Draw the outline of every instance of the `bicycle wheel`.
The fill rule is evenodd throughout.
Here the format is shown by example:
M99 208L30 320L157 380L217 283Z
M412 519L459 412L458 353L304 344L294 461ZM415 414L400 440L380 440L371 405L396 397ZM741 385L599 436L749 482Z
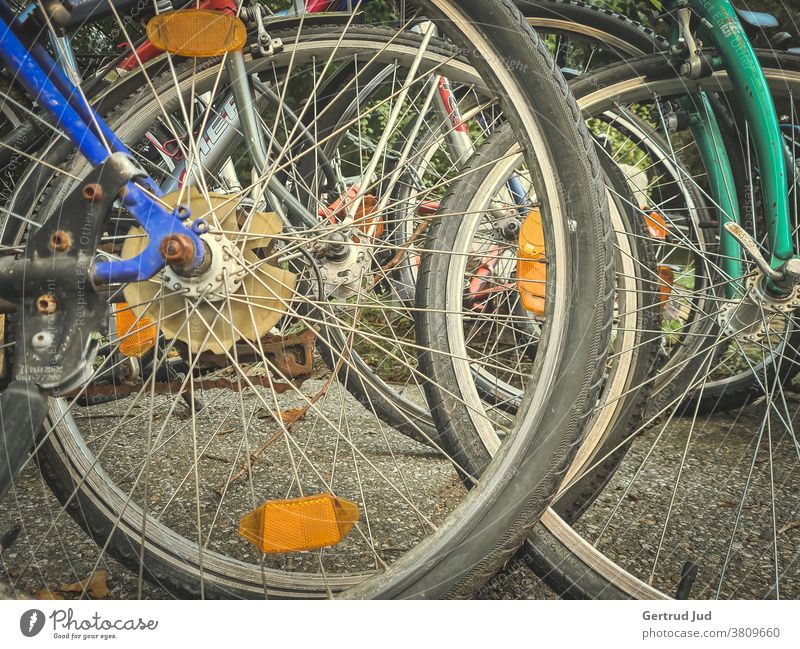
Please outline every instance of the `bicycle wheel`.
M665 51L669 43L652 30L620 13L591 4L569 0L515 0L516 5L532 27L545 41L559 66L571 79L607 65L624 61L631 57Z
M643 421L651 422L658 419L671 407L677 395L683 395L699 367L716 325L706 314L715 304L716 268L706 260L707 254L713 254L717 247L711 228L713 224L709 203L701 188L683 180L694 176L683 161L675 158L668 142L634 113L620 109L593 118L591 106L587 105L583 109L590 127L605 143L604 151L607 163L615 165L634 193L634 199L626 204L634 214L630 219L642 226L653 250L656 265L644 289L654 294L658 313L651 321L650 336L658 338L654 371L644 384L633 383L629 389L645 392L648 396L638 417L639 424L633 424L627 431L623 425L599 432L587 440L581 455L594 457L596 461L585 465L578 485L566 480L566 491L554 502L553 509L568 523L574 523L586 508L596 499L618 467L629 447L628 434Z
M701 360L701 353L715 324L702 314L714 303L715 269L705 259L704 249L715 250L710 206L700 187L682 180L693 175L681 160L676 160L668 143L634 113L619 111L594 117L589 109L584 113L598 145L615 211L624 215L616 229L620 260L639 260L621 276L629 284L618 289L627 307L618 310L615 326L618 336L607 369L606 390L599 401L590 433L554 507L569 522L575 521L600 493L625 455L627 433L643 419L660 415L676 394L683 394ZM476 362L471 369L478 391L491 407L513 414L519 406L521 395L519 379L510 379L508 372ZM657 343L656 374L645 372L654 339ZM497 366L513 368L517 360L513 357ZM655 256L655 267L643 262ZM489 284L499 282L488 273ZM510 349L525 348L520 341ZM492 289L506 296L498 285ZM504 291L515 285L509 281Z
M538 210L511 198L507 183L513 177L525 187L531 186L527 171L520 164L512 133L504 127L494 134L464 172L466 178L441 207L448 217L432 224L431 238L456 254L459 264L451 264L447 256L426 250L419 272L424 273L425 298L418 300L421 348L434 347L424 336L448 327L447 338L451 345L460 345L448 356L425 354L423 369L428 376L459 372L459 385L466 386L464 364L499 431L512 422L517 410L524 407L524 396L537 375L534 369L545 309L531 309L521 288L526 280L520 280L519 235L538 221ZM650 379L659 342L657 319L658 307L655 262L643 221L633 207L633 192L614 163L601 157L614 231L617 260L615 307L609 361L602 371L602 389L587 422L584 444L563 480L572 487L558 497L560 505L577 516L581 507L600 487L595 477L584 474L605 437L619 437L639 423L652 386ZM478 473L491 457L492 445L470 446L455 426L451 443L472 473ZM453 395L431 385L428 390L446 413ZM456 310L455 304L457 287L463 304ZM527 198L539 196L530 190Z
M210 299L182 297L180 310L172 295L153 299L145 287L121 287L136 320L160 331L139 366L141 377L127 376L124 386L106 372L129 333L118 330L92 380L77 394L53 401L46 440L39 452L42 471L70 514L100 543L99 562L107 551L174 594L195 596L388 597L467 595L507 560L544 506L569 449L548 457L531 451L544 432L532 407L508 433L500 455L476 489L466 490L457 479L460 468L440 446L433 458L422 456L411 441L383 425L373 408L362 412L339 386L336 371L311 378L290 374L291 360L264 353L270 335L281 349L306 334L328 347L344 368L358 343L380 344L354 325L368 308L390 315L394 306L380 303L371 289L373 252L366 252L360 279L336 283L303 248L339 234L349 223L330 227L326 217L312 228L284 227L264 213L258 176L243 192L226 183L221 167L199 168L197 191L184 193L196 215L209 215L212 235L236 257L265 270L260 280L272 293L225 282ZM304 26L281 35L285 48L270 58L246 62L248 74L269 82L290 109L301 115L320 80L342 61L418 70L397 88L417 92L435 68L454 78L467 79L493 99L519 134L546 148L530 147L530 166L547 168L548 200L562 206L556 174L579 188L563 212L593 225L581 235L583 249L606 273L577 280L586 306L578 353L585 357L587 374L602 364L608 306L604 280L609 266L607 225L575 112L562 79L555 78L545 53L507 2L461 3L424 7L451 41L475 54L475 62L465 60L458 49L408 33L371 28ZM195 119L202 122L228 78L218 62L177 65L164 77L151 79L108 120L155 179L176 176L169 152L148 150L160 126L194 151ZM332 548L299 554L262 554L236 534L237 521L264 501L321 492L356 501L363 517L342 542ZM112 213L103 252L126 256L142 237L124 210ZM548 328L548 348L540 365L555 373L562 363L560 338L578 339L571 314L565 314ZM293 176L293 135L282 120L261 118L283 148L274 156L293 183L314 184ZM577 435L584 399L593 399L591 381L559 404L571 424L548 440ZM273 315L256 323L234 318L236 299L263 303ZM57 208L71 181L67 176L48 190L41 214ZM345 248L382 248L367 229L344 237ZM527 64L524 81L516 69L490 67L500 54ZM582 153L563 161L547 153L566 143ZM119 396L109 405L81 404L81 396ZM383 342L406 350L417 351L414 342L397 337ZM560 122L557 143L542 125L543 118ZM327 341L325 331L337 331L347 343L343 349ZM558 262L568 267L573 250L564 242ZM244 159L236 156L239 177L250 171ZM561 223L553 233L553 244L567 235ZM67 167L71 174L85 167L77 160ZM331 197L319 196L320 207L329 207ZM180 288L190 294L195 288L185 281ZM166 289L162 275L151 283ZM457 30L446 18L461 19ZM181 407L188 419L175 417Z
M599 139L607 141L606 162L631 167L630 162L650 170L650 178L629 178L636 197L622 199L626 209L643 213L628 219L631 237L651 236L660 260L655 273L638 290L643 303L657 294L662 318L671 322L672 334L661 345L658 375L643 383L641 375L628 385L642 386L637 389L620 389L625 381L617 383L621 396L606 397L636 422L643 413L626 410L637 398L639 409L647 404L647 394L656 397L651 404L669 402L669 394L682 392L681 382L691 379L691 363L698 362L698 348L705 340L704 333L712 324L702 317L702 282L708 283L709 271L683 271L679 279L693 278L694 290L688 294L663 283L676 257L716 245L708 240L708 204L697 187L680 182L688 173L672 155L668 146L652 128L632 113L590 123ZM615 14L577 3L529 3L525 10L530 23L550 39L569 35L569 60L583 62L580 66L584 72L593 65L664 44L644 28ZM578 469L569 476L570 488L558 499L557 512L569 521L575 521L601 491L623 457L628 445L620 444L628 429L623 418L614 418L612 405L602 409L583 455L585 470L587 457L607 457L577 482ZM515 413L522 391L498 371L476 370L473 365L472 377L482 398L493 408ZM409 180L399 185L399 191L414 196L425 174L439 166L431 162L438 153L441 138L434 123L413 147L415 164L408 172ZM632 353L640 364L648 349L645 339L662 335L661 327L634 321L621 329L638 340L632 344L621 343L613 358ZM420 255L409 253L404 264L395 266L392 281L404 300L411 300ZM475 120L479 113L467 96L460 101L464 118L482 126L473 132L483 136L498 123L490 114L482 120ZM401 247L425 218L398 217L390 231L397 236ZM683 232L677 243L664 241L664 230L657 224L667 218L675 232ZM417 210L418 204L406 197L397 202L408 210ZM450 155L443 167L453 170L459 162ZM552 50L565 58L568 44L561 40L561 49ZM611 130L625 135L612 143ZM630 376L636 376L636 364L629 361ZM601 440L609 443L602 452L597 451ZM605 42L616 44L601 55ZM648 313L648 307L639 305L639 313ZM601 421L615 422L605 430ZM627 191L616 189L618 200ZM643 223L647 225L647 234L640 232ZM620 369L616 379L627 374ZM695 264L701 268L703 255ZM647 255L639 251L639 260ZM681 335L692 330L694 335Z
M792 429L793 407L784 388L784 365L794 363L793 316L764 308L761 335L749 336L745 324L733 331L721 315L740 301L718 297L706 302L705 318L716 321L698 355L700 361L682 390L660 403L656 415L612 444L632 446L607 488L573 527L548 511L528 541L525 555L536 572L563 596L583 598L641 598L686 597L693 583L692 597L795 597L798 585L796 568L797 546L787 534L793 516L792 485L796 485L796 446ZM583 110L618 114L623 107L652 105L654 93L662 101L686 92L684 81L671 74L662 58L652 57L597 74L596 85L576 89ZM733 347L744 361L748 380L756 382L761 399L736 414L703 416L703 398L725 367L717 360ZM796 58L763 52L759 56L789 139L797 121L795 97L800 87L800 69ZM733 106L727 75L720 73L700 84L709 92L718 93L723 106ZM694 160L689 141L672 132L673 151ZM731 151L747 170L748 144L743 137L743 151ZM704 254L709 268L718 267L721 261L709 247ZM691 176L703 193L702 176Z
M422 126L415 121L410 121L396 139L392 155L386 155L387 175L402 165L400 180L396 184L392 201L397 213L387 215L384 236L398 248L410 247L403 259L395 259L382 288L394 292L402 302L413 305L417 273L421 255L412 243L421 241L419 229L425 227L425 214L436 208L437 201L422 201L425 186L443 185L468 162L470 146L454 146L447 141L452 135L449 124L426 104L423 97L418 98L419 110L427 110L429 115ZM516 3L529 23L543 39L561 68L571 75L584 74L592 69L633 56L666 48L666 42L650 30L620 14L577 2L559 0ZM405 423L409 415L420 428L433 431L433 423L425 405L420 402L418 385L414 385L413 373L407 371L398 373L393 382L394 393L370 394L373 384L350 380L349 390L362 401L393 400L406 418L389 417L384 420L413 437L420 438L416 430L409 430ZM358 140L361 146L376 145L377 137L362 132L352 133L339 128L367 98L377 96L394 74L391 69L384 69L355 86L337 100L342 108L332 110L318 120L316 127L319 137L333 136ZM470 87L462 87L457 79L447 79L448 86L457 97L464 121L469 124L469 139L474 142L480 141L500 126L501 121ZM483 398L513 413L519 403L520 391L484 371L473 376ZM343 161L341 172L348 176L347 162ZM409 146L409 155L401 156L402 149ZM357 173L357 166L351 163L350 174ZM343 85L346 74L336 81ZM309 172L315 162L309 160ZM617 193L629 190L617 187Z

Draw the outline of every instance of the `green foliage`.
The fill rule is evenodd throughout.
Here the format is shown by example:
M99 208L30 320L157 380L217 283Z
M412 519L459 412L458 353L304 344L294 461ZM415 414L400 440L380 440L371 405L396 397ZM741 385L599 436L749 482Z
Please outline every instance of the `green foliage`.
M772 13L779 19L782 29L793 34L800 32L800 4L795 0L735 0L734 5L742 9ZM641 0L589 0L589 3L616 11L651 26L650 12L651 8L648 2Z

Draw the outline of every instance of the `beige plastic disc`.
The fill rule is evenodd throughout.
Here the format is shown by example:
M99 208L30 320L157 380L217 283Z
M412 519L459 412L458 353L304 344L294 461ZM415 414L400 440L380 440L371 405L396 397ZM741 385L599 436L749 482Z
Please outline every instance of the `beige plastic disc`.
M178 191L163 198L168 205L175 207L179 200L192 211L192 218L206 218L211 232L203 236L214 253L224 258L223 249L230 258L226 261L216 260L207 277L170 280L168 271L163 271L148 281L127 284L123 290L127 302L137 316L146 314L156 321L166 339L178 339L186 343L193 353L205 351L222 354L230 350L237 341L245 339L254 343L268 333L286 311L295 289L296 276L291 272L267 263L253 251L271 245L273 237L281 233L283 224L275 213L254 212L242 217L244 222L240 225L237 218L237 202L229 196L212 193L206 197L193 187L181 197ZM149 241L142 228L133 227L122 247L122 259L136 258L146 247ZM200 291L204 297L187 295L187 285L196 293ZM219 281L222 275L227 281Z

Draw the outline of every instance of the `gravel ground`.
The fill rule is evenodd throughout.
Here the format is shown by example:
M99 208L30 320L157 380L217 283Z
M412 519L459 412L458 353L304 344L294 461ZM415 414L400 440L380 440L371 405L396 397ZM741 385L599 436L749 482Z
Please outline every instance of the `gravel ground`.
M169 590L144 581L140 595L138 576L108 556L95 567L98 553L95 545L72 519L67 517L60 521L56 532L37 550L37 544L50 526L51 512L57 511L58 503L35 470L26 470L19 483L17 494L12 494L0 510L0 520L4 529L11 525L24 525L24 529L11 549L4 554L3 568L15 576L13 580L0 579L0 597L30 598L43 589L60 587L83 579L95 569L107 570L110 599L173 599ZM556 597L525 565L516 562L511 564L506 572L497 576L481 595L480 599L551 599ZM28 566L27 571L22 573L23 566Z
M790 436L773 432L771 463L766 429L758 453L754 443L763 422L763 405L756 404L741 411L711 417L692 428L690 419L675 419L666 428L656 427L638 440L608 489L580 521L580 530L590 538L598 537L612 511L617 514L600 538L599 547L627 566L647 575L666 520L668 524L654 584L672 593L685 561L694 561L701 569L690 596L699 598L714 596L726 553L731 552L722 589L723 596L744 598L768 596L775 572L774 542L777 538L782 597L800 598L800 573L796 559L800 554L800 522L796 495L800 486L797 449ZM145 582L140 587L138 577L99 550L69 516L57 516L60 507L36 469L28 467L0 508L0 534L18 525L22 529L15 543L2 554L2 567L9 577L0 581L16 597L25 598L84 579L97 568L108 571L109 598L171 598L172 590ZM350 428L354 439L384 471L397 461L439 496L426 504L430 513L443 515L449 510L448 494L456 496L462 487L446 464L434 458L428 449L354 414ZM486 599L543 599L556 597L523 563L515 561L478 595ZM209 440L205 452L215 457L238 458L234 436L218 436L220 423L239 401L213 400L207 411L194 422L199 440ZM152 468L173 475L187 471L188 418L176 416L167 428L169 448L185 450L164 457L165 465ZM133 439L141 439L140 426L133 425L116 437L106 453L118 466L138 467ZM382 526L394 545L411 542L412 528L395 528L398 520L375 511L371 522L379 532ZM309 454L322 453L315 440L322 437L318 429L300 424L295 432ZM148 496L152 504L192 502L191 493L160 493L157 482ZM342 395L328 395L320 407L331 416L342 411L336 400L349 398ZM227 469L223 462L209 461L202 468L223 477ZM380 447L389 434L396 457L386 458ZM106 438L100 426L90 444L105 444ZM750 485L740 513L738 505L748 475ZM730 524L739 516L738 531L731 545ZM790 395L789 411L796 415L799 403ZM264 461L257 469L268 474L271 461ZM682 471L679 489L673 493L677 471ZM243 402L258 417L256 403ZM185 525L196 519L188 507ZM682 470L680 460L688 445L691 440ZM633 482L643 458L649 458ZM773 519L782 531L774 535ZM770 470L777 478L772 482L768 479ZM772 490L776 493L773 515ZM651 451L653 439L660 443Z
M786 393L786 406L773 406L773 416L766 418L763 402L727 414L699 417L694 425L691 417L678 418L652 429L632 449L608 487L579 522L578 528L587 539L595 540L602 551L640 576L649 577L654 557L658 551L658 567L653 576L653 585L667 593L676 594L683 566L690 561L699 568L691 593L692 598L724 598L748 599L775 598L775 576L779 575L780 598L800 599L800 501L797 496L800 485L800 449L793 428L800 419L800 397L795 393ZM611 511L616 513L604 532ZM675 490L676 478L680 472L679 488Z

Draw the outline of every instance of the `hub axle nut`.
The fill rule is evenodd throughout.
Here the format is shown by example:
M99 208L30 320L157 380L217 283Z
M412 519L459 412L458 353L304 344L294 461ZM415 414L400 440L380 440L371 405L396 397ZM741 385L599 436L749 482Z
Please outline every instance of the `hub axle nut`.
M171 266L183 269L191 267L195 252L193 242L188 236L181 234L175 234L165 237L162 241L160 250L163 257L167 263Z

